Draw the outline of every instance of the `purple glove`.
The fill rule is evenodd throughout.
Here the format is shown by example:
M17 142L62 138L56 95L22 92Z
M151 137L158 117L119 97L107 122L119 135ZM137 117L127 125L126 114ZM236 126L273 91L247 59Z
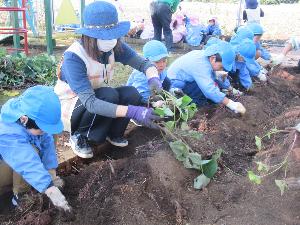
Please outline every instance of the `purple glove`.
M160 117L154 114L154 110L151 108L145 108L147 107L129 105L128 108L128 110L126 116L128 118L136 120L139 123L150 128L158 129L157 128L159 127L153 122L160 120Z
M153 77L149 79L148 82L149 87L152 93L152 94L156 94L161 92L162 88L162 84L159 78L157 77Z

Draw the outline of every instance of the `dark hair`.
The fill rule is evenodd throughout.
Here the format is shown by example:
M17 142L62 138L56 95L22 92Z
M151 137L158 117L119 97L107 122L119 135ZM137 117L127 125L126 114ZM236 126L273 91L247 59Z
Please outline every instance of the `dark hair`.
M97 44L97 40L98 39L94 38L84 35L82 35L81 42L82 40L82 45L85 50L87 53L93 60L98 61L99 57L101 57L103 53L104 52L99 51ZM122 51L120 40L119 38L116 45L113 49L115 51L113 52L118 52Z
M216 62L222 62L222 58L218 52L216 55L215 53L216 58Z
M28 119L28 120L25 126L26 129L40 129L37 125L33 119L29 118ZM20 118L19 121L20 122L21 122Z

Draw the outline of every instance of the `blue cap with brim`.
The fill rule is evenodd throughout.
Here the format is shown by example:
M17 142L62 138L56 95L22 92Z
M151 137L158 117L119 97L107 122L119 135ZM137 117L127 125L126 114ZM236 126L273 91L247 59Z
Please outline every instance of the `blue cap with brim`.
M7 123L11 123L15 122L22 116L27 116L33 120L34 120L38 127L43 131L50 134L57 134L63 132L63 124L61 120L61 107L60 102L58 96L54 93L53 88L45 86L39 85L30 88L25 91L22 95L16 98L11 99L4 104L2 108L0 117L2 122Z
M253 64L255 63L256 47L253 40L245 39L241 41L239 45L235 47L237 53L239 53L244 59L247 63Z
M220 39L215 37L211 37L211 39L210 37L205 46L205 48L206 48L214 44L217 44L221 42L221 40Z
M166 47L162 42L155 40L151 40L144 45L143 49L143 53L144 57L149 59L149 60L153 62L157 62L157 61L161 60L161 59L169 56L168 51Z
M264 29L263 28L260 24L256 23L251 23L247 25L247 28L251 30L254 34L255 35L262 35L264 33Z
M126 21L118 22L118 14L116 9L114 5L110 3L103 1L95 1L87 6L84 10L83 19L84 23L84 27L77 30L76 29L76 33L82 34L93 38L105 40L117 39L126 35L130 28L130 22Z
M235 58L235 53L232 47L229 43L224 41L220 41L218 44L214 44L208 47L204 50L204 55L207 56L211 56L219 53L222 59L222 64L223 68L227 71L231 71L233 67L233 65Z

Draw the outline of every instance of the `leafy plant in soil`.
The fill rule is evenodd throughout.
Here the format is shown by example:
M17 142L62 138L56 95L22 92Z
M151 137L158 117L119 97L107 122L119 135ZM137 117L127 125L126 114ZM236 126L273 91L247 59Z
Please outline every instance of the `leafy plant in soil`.
M1 89L14 89L23 88L29 85L36 84L40 84L51 85L55 83L56 65L57 63L54 56L50 56L46 54L40 54L32 57L28 57L23 53L15 55L7 55L6 52L0 49L0 85Z
M273 174L281 169L284 169L284 177L281 179L275 179L275 183L276 185L279 189L281 193L282 196L288 187L288 185L286 181L286 176L288 165L289 158L290 154L292 151L297 138L297 132L295 132L294 138L292 143L289 149L281 162L275 165L269 165L264 163L260 161L255 162L257 166L256 171L256 173L252 171L251 170L247 171L249 180L253 183L256 184L261 184L263 179L264 178L269 176ZM273 128L261 137L255 136L255 143L259 151L263 149L263 144L262 140L265 138L271 139L271 135L282 132L288 132L290 131L282 130L278 130L277 128Z
M217 171L218 165L218 160L221 156L222 150L218 150L212 157L211 159L202 159L202 156L198 152L194 152L185 140L184 137L191 137L200 140L203 134L196 131L190 129L188 125L188 121L193 118L197 110L195 103L192 103L192 100L189 96L185 95L179 98L176 98L168 92L164 91L159 97L159 103L154 103L155 109L155 113L161 117L167 120L159 124L160 128L167 136L171 137L172 141L169 142L169 145L175 156L177 160L182 162L185 168L190 169L194 169L199 171L200 175L194 179L194 189L201 189L209 184L210 181L213 177Z

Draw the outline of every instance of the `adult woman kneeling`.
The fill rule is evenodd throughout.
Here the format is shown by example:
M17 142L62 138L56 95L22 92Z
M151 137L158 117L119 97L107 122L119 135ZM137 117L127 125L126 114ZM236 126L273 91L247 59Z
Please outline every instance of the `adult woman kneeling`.
M159 118L153 114L153 109L138 106L141 101L141 97L135 88L126 86L115 88L107 87L103 87L103 84L108 82L112 77L113 73L113 66L115 61L132 67L146 74L151 90L160 91L162 85L159 79L158 72L154 64L138 55L131 47L121 41L120 38L129 32L130 22L119 22L116 8L112 4L102 1L97 1L90 4L85 8L84 15L84 27L76 31L82 35L81 41L77 41L70 46L64 54L58 73L59 78L55 87L55 91L60 98L62 109L62 120L64 124L64 130L71 132L70 142L74 153L83 158L89 158L93 157L93 153L89 145L90 141L98 143L102 143L106 140L116 146L123 147L128 145L128 141L123 136L126 128L130 119L133 119L140 123L151 128L155 126L152 122Z

